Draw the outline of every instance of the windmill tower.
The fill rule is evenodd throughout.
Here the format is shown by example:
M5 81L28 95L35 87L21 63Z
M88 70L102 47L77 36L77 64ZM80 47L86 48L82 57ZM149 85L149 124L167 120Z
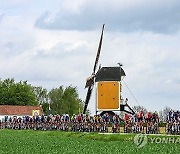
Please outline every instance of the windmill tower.
M122 89L121 78L124 76L126 76L124 70L120 67L103 67L97 72L95 80L96 90L96 112L107 111L120 111L120 105L122 97L121 96Z
M103 26L99 44L97 53L94 66L93 69L93 71L90 77L86 79L86 84L85 88L88 88L86 97L85 102L83 114L85 114L94 86L96 87L96 115L98 111L99 112L110 112L112 113L114 111L123 111L127 112L131 114L134 114L134 112L127 103L127 98L124 104L122 102L121 91L122 93L122 86L121 81L122 77L126 76L125 72L124 71L121 66L122 66L119 62L119 67L103 67L96 71L100 55L101 48L102 44L103 34L104 28L104 24ZM125 107L128 107L130 111L126 110L125 111Z

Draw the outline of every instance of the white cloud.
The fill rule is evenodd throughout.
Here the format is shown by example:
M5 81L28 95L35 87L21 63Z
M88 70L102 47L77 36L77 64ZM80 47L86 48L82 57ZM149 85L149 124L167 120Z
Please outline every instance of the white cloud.
M0 23L1 23L5 14L0 14Z
M127 1L129 2L123 0L119 1L114 0L112 1L105 1L100 0L96 2L88 0L89 1L78 1L77 5L71 1L67 1L64 6L60 8L58 12L57 9L55 14L51 15L51 12L46 12L41 15L36 21L35 26L39 28L46 29L62 29L71 30L75 29L80 30L89 30L96 29L100 24L101 26L104 22L110 26L109 30L121 31L121 32L144 31L151 31L157 33L174 33L178 31L180 26L179 21L180 17L179 8L180 4L178 0L173 0L162 1L164 0L157 1L153 0L149 1L144 1L140 0L134 1Z

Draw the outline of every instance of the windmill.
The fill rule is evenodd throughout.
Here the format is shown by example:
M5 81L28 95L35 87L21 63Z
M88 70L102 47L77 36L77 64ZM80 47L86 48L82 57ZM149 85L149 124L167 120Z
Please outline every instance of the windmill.
M121 101L123 100L121 96L122 87L121 80L123 76L127 76L122 68L122 64L118 63L119 67L99 67L99 69L97 72L97 67L100 55L102 43L104 28L105 25L103 24L100 40L93 69L91 76L87 78L85 88L88 88L84 106L83 115L86 112L94 87L96 88L96 115L98 111L99 112L108 112L119 111L123 111L127 112L131 114L134 114L134 112L127 103L128 99L124 100L126 101ZM128 107L129 111L124 109L126 108L124 107Z

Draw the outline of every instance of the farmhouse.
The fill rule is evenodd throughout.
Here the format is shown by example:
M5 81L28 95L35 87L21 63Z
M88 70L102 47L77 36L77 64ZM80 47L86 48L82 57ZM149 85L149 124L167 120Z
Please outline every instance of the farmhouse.
M27 116L33 116L35 114L42 115L43 113L42 107L40 106L25 106L9 105L0 105L0 119L4 118L6 116L10 117L17 116L17 117L21 116L21 117L29 115Z

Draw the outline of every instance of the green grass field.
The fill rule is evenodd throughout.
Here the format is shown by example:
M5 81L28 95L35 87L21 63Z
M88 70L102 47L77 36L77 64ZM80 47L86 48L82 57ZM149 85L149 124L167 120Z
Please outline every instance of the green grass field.
M134 134L109 134L111 135L92 133L74 133L70 132L50 131L13 130L0 130L0 154L5 154L3 153L12 154L28 154L35 153L40 154L38 153L47 154L61 154L65 153L74 154L82 153L83 154L87 153L92 154L111 154L109 153L115 154L119 153L123 154L124 153L131 154L142 153L146 154L147 153L168 154L172 153L175 154L179 153L180 149L180 143L150 143L151 138L156 136L148 136L148 144L141 148L138 148L134 141ZM168 135L169 138L176 138L174 139L180 138L180 136L173 137ZM162 138L163 136L158 137Z

